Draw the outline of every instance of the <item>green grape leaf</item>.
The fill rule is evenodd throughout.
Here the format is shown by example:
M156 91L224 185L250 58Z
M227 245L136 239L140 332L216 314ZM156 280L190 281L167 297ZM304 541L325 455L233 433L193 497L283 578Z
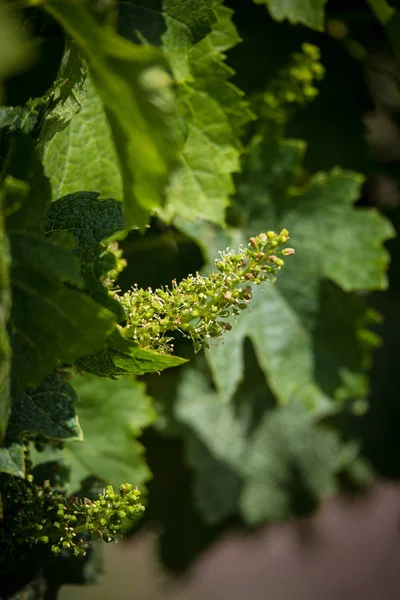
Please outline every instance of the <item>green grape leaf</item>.
M50 193L47 181L43 176L30 140L21 138L16 145L16 165L11 161L10 169L13 173L29 165L33 172L26 182L21 182L8 175L3 186L4 202L7 207L14 207L7 219L6 225L11 247L12 263L10 271L13 301L11 319L12 340L14 353L13 366L13 377L14 395L18 396L26 385L36 386L61 362L72 363L81 355L97 351L106 346L106 341L117 319L111 312L93 300L81 289L83 285L77 258L71 251L71 236L64 232L59 238L47 239L44 234L42 222L45 218Z
M144 450L142 446L135 438L139 437L143 429L150 426L157 416L152 407L151 400L145 393L143 385L126 376L115 381L100 379L92 375L85 374L74 378L71 383L79 396L80 402L77 407L79 418L84 434L84 443L71 442L67 444L63 453L67 462L71 465L70 491L73 492L80 488L80 482L88 476L94 476L117 487L123 482L128 482L141 487L149 479L151 474L143 456Z
M123 185L120 167L110 125L107 119L106 112L99 95L90 77L86 80L87 94L81 111L72 118L68 126L54 135L52 139L43 146L43 165L52 187L52 199L56 200L66 195L83 190L94 190L105 196L111 196L123 200ZM90 160L86 164L82 164L82 156L96 157L96 160Z
M136 375L141 375L145 373L152 373L161 371L167 368L179 366L189 361L177 356L163 354L155 351L141 348L138 344L119 335L114 335L110 341L110 357L117 368L122 371Z
M248 337L254 346L258 361L275 396L281 404L297 397L310 407L326 408L335 394L335 387L340 386L342 396L344 381L351 378L352 373L364 373L376 339L364 326L374 316L347 294L341 294L341 310L333 308L336 295L335 287L324 288L324 280L329 280L346 292L373 289L383 289L386 285L385 269L389 257L382 244L394 234L390 223L373 209L356 209L352 206L358 196L362 180L359 175L335 169L328 174L317 174L304 189L293 188L294 178L304 147L300 142L286 140L275 144L258 141L249 154L243 176L238 183L237 216L241 226L221 231L208 224L181 224L185 232L200 242L209 261L217 256L218 249L245 244L250 236L269 229L288 228L297 255L287 260L276 284L259 286L254 291L250 310L240 317L222 343L213 344L207 355L217 389L225 400L232 398L244 374L243 343ZM326 381L325 365L331 360L330 383ZM332 332L331 338L321 333L321 323ZM339 349L357 348L353 357L345 350L343 357ZM330 306L330 313L322 312Z
M185 140L181 156L181 166L172 176L167 192L167 207L158 213L166 221L171 221L176 214L190 220L201 218L219 224L224 224L226 207L229 203L229 197L234 191L232 174L240 169L239 158L242 150L239 137L244 125L254 117L243 97L243 93L228 80L235 73L224 62L226 51L241 41L232 20L232 11L218 2L214 2L215 22L210 33L192 48L189 57L190 76L181 81L182 72L178 69L175 73L173 60L172 69L175 77L180 84L178 90L181 106L181 125L182 136ZM172 34L168 25L164 38L171 39Z
M86 87L87 67L76 44L67 39L64 53L57 76L52 89L49 95L49 102L44 117L41 129L41 141L48 141L59 131L65 129L73 116L81 111L83 106L86 94Z
M124 316L124 312L120 303L113 299L108 290L100 279L116 267L116 256L109 251L101 241L124 229L124 223L121 203L114 199L110 198L99 200L99 194L94 192L79 192L74 194L70 194L51 204L48 214L49 221L45 228L49 235L55 232L68 232L74 235L76 242L76 247L74 251L79 260L82 276L87 291L92 298L107 308L115 312L121 320Z
M211 32L211 26L216 19L213 9L215 0L165 0L161 2L152 0L125 0L119 7L119 29L125 37L134 41L145 42L158 46L162 44L164 53L174 73L175 79L179 82L191 79L189 59L193 46Z
M179 3L174 0L163 0L162 10L166 27L166 31L162 37L162 43L164 52L168 60L177 82L190 81L192 77L189 58L193 47L207 35L211 33L211 27L217 19L212 9L215 4L215 0L181 0Z
M106 350L87 356L81 357L77 364L79 368L89 373L95 374L101 377L114 377L121 374L142 375L146 373L156 373L168 368L180 366L189 361L177 356L163 354L155 351L141 348L137 342L122 337L117 328L110 337L108 341L108 346Z
M23 134L27 134L32 132L38 127L43 116L44 109L46 105L47 99L45 98L35 98L28 101L24 106L8 107L0 107L0 128L4 134L8 135Z
M75 405L78 395L65 379L67 375L56 372L49 376L36 388L27 388L14 402L7 430L6 440L17 440L22 433L37 433L54 440L83 440L83 435L76 414Z
M45 8L63 27L79 47L87 61L91 75L103 103L111 129L122 174L126 225L145 227L151 210L163 204L163 193L170 171L177 158L177 148L171 119L174 106L169 77L163 69L164 65L162 54L155 48L148 45L136 45L116 34L108 24L98 22L87 5L53 0L46 3Z
M324 6L327 0L252 0L257 4L265 4L273 18L277 21L281 21L286 19L292 24L300 23L313 29L321 31L324 27Z

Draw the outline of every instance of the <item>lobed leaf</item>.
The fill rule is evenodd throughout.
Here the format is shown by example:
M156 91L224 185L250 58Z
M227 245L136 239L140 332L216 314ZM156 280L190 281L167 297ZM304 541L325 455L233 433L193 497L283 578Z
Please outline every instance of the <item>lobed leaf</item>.
M52 139L43 146L43 162L44 170L51 183L53 201L72 193L76 193L82 190L92 190L105 197L111 196L123 201L123 185L121 172L111 130L102 101L90 77L86 81L87 94L81 111L72 118L68 126L54 135ZM90 156L91 160L82 162L82 156Z
M229 197L234 191L232 173L240 169L239 158L242 150L239 137L243 127L253 116L241 91L228 80L235 73L225 63L225 51L236 45L240 40L232 19L233 12L218 1L212 3L216 19L211 32L193 47L188 57L189 74L183 80L181 70L174 67L174 62L171 57L171 46L166 46L175 79L180 83L178 90L181 107L181 134L185 141L181 155L181 167L172 175L167 192L167 208L158 212L164 220L171 221L177 214L189 220L202 218L214 223L223 224L225 219L225 209L229 202ZM172 39L174 29L167 19L167 32L163 37L163 41Z
M4 201L10 213L7 222L7 231L10 240L12 264L10 269L13 299L11 326L14 357L13 362L13 394L17 397L26 385L38 386L59 362L72 363L81 355L100 350L104 346L116 320L114 314L94 301L82 290L83 284L77 259L71 251L71 237L65 233L57 239L50 240L45 237L43 225L50 194L47 180L43 176L30 140L23 138L16 144L10 166L11 173L26 174L27 182L21 182L8 175L3 187Z
M337 287L348 292L386 287L385 269L389 258L382 243L394 234L391 225L373 209L354 209L352 205L358 196L362 180L359 175L337 169L328 174L317 174L304 189L296 189L291 186L304 145L286 139L275 145L260 141L256 143L247 159L243 176L238 185L237 217L242 226L222 232L210 225L181 226L200 243L209 262L217 255L217 248L244 243L251 233L270 227L279 230L284 226L290 231L291 241L296 250L296 258L285 265L285 271L276 284L254 290L251 310L243 316L221 345L213 345L207 356L218 391L225 400L231 399L244 375L243 344L246 337L252 341L260 365L275 396L281 404L296 398L310 407L322 409L328 405L338 389L342 392L347 373L364 373L372 349L378 341L364 326L373 317L361 303L336 291ZM338 293L341 300L340 315L333 307ZM333 334L322 339L320 325L323 321L325 330ZM340 348L353 348L353 353L337 351ZM336 286L324 286L325 279L331 280ZM326 371L331 374L327 383Z
M271 410L270 393L266 387L253 382L247 389L242 388L232 403L222 404L210 383L200 370L186 369L181 382L174 411L185 441L186 457L195 474L195 499L205 523L214 524L233 514L240 513L246 522L254 524L267 520L274 520L309 514L321 499L337 490L343 474L356 484L363 485L369 481L369 472L362 461L357 458L359 450L355 445L343 443L337 433L322 425L318 416L296 402Z
M7 439L13 440L18 438L24 433L36 433L53 440L83 440L83 435L76 415L75 404L78 396L66 380L66 374L55 372L49 376L36 388L28 388L14 401L7 431Z

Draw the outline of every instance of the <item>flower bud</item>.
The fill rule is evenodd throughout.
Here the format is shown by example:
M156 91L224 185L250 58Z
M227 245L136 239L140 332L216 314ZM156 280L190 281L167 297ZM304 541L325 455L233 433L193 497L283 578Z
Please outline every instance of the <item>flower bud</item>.
M293 248L286 248L282 250L282 254L285 256L295 255L295 249Z

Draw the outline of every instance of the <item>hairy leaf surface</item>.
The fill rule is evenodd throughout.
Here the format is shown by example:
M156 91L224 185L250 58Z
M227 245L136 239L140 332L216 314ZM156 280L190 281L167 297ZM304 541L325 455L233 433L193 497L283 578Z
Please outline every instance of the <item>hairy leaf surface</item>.
M324 6L327 0L252 0L257 4L265 4L274 20L280 21L287 19L290 23L295 24L300 23L316 30L322 30L324 25Z
M57 77L50 95L49 102L45 115L41 131L41 141L49 141L57 132L65 129L73 116L81 111L86 95L86 87L87 67L76 44L67 39L64 54L62 59Z
M7 220L7 231L10 241L12 259L11 276L13 299L11 326L14 353L13 376L14 394L18 396L26 385L36 386L60 362L72 363L81 355L100 350L104 346L116 320L111 312L93 300L82 290L83 282L80 274L78 261L71 251L72 236L64 232L58 239L46 239L43 224L50 195L48 183L42 174L29 140L21 140L17 146L20 150L10 168L13 173L29 168L25 181L20 181L10 176L6 180L4 186L4 198L10 215Z
M204 520L209 523L215 523L239 511L247 522L253 523L290 517L295 514L308 514L323 496L333 493L339 486L338 477L344 473L355 482L368 482L368 471L357 457L358 447L342 443L337 434L320 424L318 416L311 413L298 403L291 403L284 407L271 409L271 399L267 388L251 387L238 393L234 403L224 404L220 400L207 379L199 370L187 369L180 385L175 411L178 422L184 425L183 436L185 440L187 460L195 472L196 501Z
M77 398L77 394L67 381L64 374L55 372L49 376L36 388L27 388L14 403L7 431L7 438L14 439L26 432L37 433L54 440L82 440L83 438L76 414L75 405Z
M101 241L124 229L124 222L122 212L122 204L113 198L109 198L102 200L98 199L99 194L94 192L78 192L64 197L52 204L48 213L49 221L45 228L49 235L56 232L68 232L74 235L76 242L76 247L74 251L79 260L81 273L87 291L94 300L116 313L120 320L124 318L124 312L120 304L114 300L101 280L107 273L116 267L116 258Z

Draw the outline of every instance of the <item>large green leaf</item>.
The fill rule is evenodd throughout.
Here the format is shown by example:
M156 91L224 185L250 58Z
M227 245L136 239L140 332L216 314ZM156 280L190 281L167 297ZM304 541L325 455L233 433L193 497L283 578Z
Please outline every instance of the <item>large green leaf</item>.
M20 139L15 146L15 154L9 167L11 172L24 174L24 170L28 170L25 183L8 176L3 186L4 200L10 213L7 222L7 231L10 241L12 261L11 276L13 302L11 318L11 327L14 353L13 366L13 376L14 394L19 395L25 385L37 386L53 369L59 362L72 363L81 355L97 351L104 347L116 320L114 315L87 295L84 291L77 258L71 251L72 236L65 232L57 238L45 238L43 223L46 219L46 211L50 194L47 180L43 177L30 139Z
M0 107L0 127L4 135L18 135L31 133L38 127L44 112L47 100L47 97L30 99L24 106L17 106L13 107L5 106Z
M36 388L27 388L14 402L7 430L7 439L16 439L22 434L28 432L37 433L54 440L82 440L83 438L76 414L75 405L77 398L77 394L65 379L65 374L55 372L49 376Z
M195 498L203 519L208 523L214 523L239 512L247 522L251 523L309 513L321 498L339 489L340 476L345 475L356 484L368 481L368 471L357 457L358 450L355 445L342 443L337 434L321 424L317 416L309 412L300 403L291 403L281 408L271 408L271 395L267 387L259 381L248 383L236 396L233 403L222 403L213 389L209 380L198 370L186 369L180 384L175 410L175 416L182 427L181 432L185 441L186 457L195 474Z
M141 348L138 343L122 337L117 328L109 338L107 348L103 351L90 355L81 357L77 364L78 367L86 372L94 374L100 377L114 377L121 374L142 375L146 373L156 373L168 368L180 366L188 361L178 356L162 354L155 351Z
M340 476L347 472L353 479L355 484L369 482L369 471L363 463L357 459L358 450L356 445L341 443L337 432L318 424L318 420L300 404L292 403L264 415L247 446L242 466L244 481L240 502L242 513L248 523L258 523L265 520L282 519L294 514L305 516L315 510L322 498L332 495L340 490Z
M172 165L176 159L175 135L170 120L173 109L173 100L168 76L163 69L162 55L157 49L148 45L136 45L117 35L107 23L99 23L86 4L69 2L61 0L52 0L45 4L45 8L64 28L80 48L88 63L91 75L104 105L111 129L122 173L126 223L128 227L145 225L150 211L163 204L163 193Z
M265 4L274 20L280 21L287 19L290 23L295 24L300 23L316 30L322 30L324 25L324 6L327 0L252 0L257 4Z
M124 482L130 482L135 485L142 486L149 479L151 474L144 460L142 445L134 439L140 435L142 430L152 424L156 416L149 397L145 394L144 385L126 377L113 381L86 374L74 378L71 383L79 395L78 415L84 434L84 443L68 443L64 451L65 458L71 466L71 479L69 485L71 492L79 489L81 480L89 476L95 476L117 487Z
M259 141L249 154L243 176L238 184L237 218L241 226L222 231L208 224L182 225L185 230L200 242L209 261L216 257L219 248L245 243L250 236L269 229L288 228L297 255L287 263L277 284L257 287L254 292L250 311L242 315L222 344L214 345L207 354L216 385L222 397L228 400L232 397L244 374L243 343L247 337L252 341L260 365L277 400L283 404L296 397L309 406L324 408L339 390L341 396L346 395L343 387L365 370L371 348L376 344L376 339L364 326L375 316L366 310L362 302L339 291L382 289L386 286L385 268L389 257L381 244L394 234L391 225L373 209L356 209L352 206L358 197L362 180L359 175L337 169L328 174L318 173L304 189L292 188L297 165L303 151L303 145L294 141L286 140L275 144ZM336 285L326 286L325 279L330 280ZM341 309L337 309L335 303L339 297ZM328 330L332 335L323 335Z
M199 217L215 223L224 224L225 209L229 202L229 197L234 191L232 176L240 167L239 159L241 151L239 136L243 126L252 118L252 114L243 98L243 93L228 80L235 73L225 63L225 52L241 41L232 20L233 12L218 1L213 2L216 20L210 33L192 48L188 58L190 74L183 80L181 69L174 69L174 61L170 59L174 76L180 84L178 90L181 107L181 134L185 141L181 157L181 167L173 174L167 191L168 203L166 209L159 213L164 220L171 220L176 214L191 220ZM173 36L172 27L167 19L167 32L162 39L170 40Z
M211 32L211 26L216 19L213 9L216 0L124 0L118 4L119 14L119 29L125 37L134 41L146 42L158 46L162 44L164 53L174 73L175 78L178 83L192 79L189 64L189 57L194 45L200 41Z
M98 93L92 81L88 77L87 84L87 94L81 112L72 119L68 127L57 133L49 142L44 145L43 158L44 171L51 181L53 201L66 195L84 190L91 190L96 191L104 196L110 196L123 200L123 186L121 173L110 125L107 119L106 112ZM95 157L95 160L89 160L82 164L82 156Z
M65 129L73 116L81 111L86 95L86 87L87 67L76 44L67 39L64 53L57 76L52 89L49 95L49 100L42 124L41 135L41 141L49 141L56 133Z
M162 11L167 29L162 38L164 52L172 69L175 78L178 83L190 80L192 76L189 61L189 57L194 46L211 31L211 25L215 22L216 18L212 9L215 2L214 0L181 0L177 3L176 0L163 0L162 7Z

